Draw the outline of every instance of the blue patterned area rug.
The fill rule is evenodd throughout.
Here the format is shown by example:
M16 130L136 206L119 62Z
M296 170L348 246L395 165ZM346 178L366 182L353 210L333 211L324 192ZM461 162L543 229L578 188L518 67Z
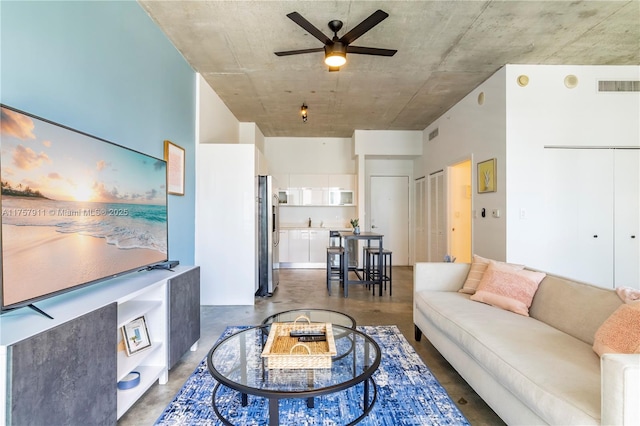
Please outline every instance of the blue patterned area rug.
M358 424L365 425L468 425L468 422L433 375L396 326L359 326L358 330L374 338L381 348L382 356L379 368L373 376L378 388L377 400L371 412ZM316 397L315 408L307 408L305 399L297 398L280 400L280 420L283 425L342 425L362 414L362 390L353 388L332 394ZM155 425L222 425L211 407L211 395L216 382L208 371L205 358L158 419ZM223 414L236 425L268 425L268 401L264 398L249 396L249 406L242 407L237 392L223 387L218 393L217 400ZM220 339L225 337L246 327L228 327Z

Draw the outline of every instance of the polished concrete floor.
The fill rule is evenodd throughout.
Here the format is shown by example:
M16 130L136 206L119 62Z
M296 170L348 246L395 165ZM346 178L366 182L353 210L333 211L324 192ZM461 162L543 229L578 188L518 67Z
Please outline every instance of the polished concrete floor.
M282 311L300 308L323 308L345 312L355 318L358 325L397 325L472 425L497 425L504 424L499 418L455 371L424 337L421 342L416 342L413 337L412 303L413 272L411 267L393 267L393 295L374 296L363 286L350 286L348 299L341 296L337 282L333 284L331 297L327 293L325 281L325 270L289 269L281 271L280 285L272 297L257 298L254 306L202 306L201 311L201 338L197 351L188 353L170 372L168 384L162 385L155 384L119 421L118 425L152 425L228 325L258 325L267 316Z

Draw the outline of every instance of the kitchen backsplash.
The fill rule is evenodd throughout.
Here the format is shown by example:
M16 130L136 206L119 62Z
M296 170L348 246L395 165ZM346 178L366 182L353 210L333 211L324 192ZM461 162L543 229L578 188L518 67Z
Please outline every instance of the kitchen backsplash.
M280 228L288 228L307 227L311 218L311 227L317 228L317 227L346 229L350 228L350 219L356 217L357 212L355 207L284 207L280 206Z

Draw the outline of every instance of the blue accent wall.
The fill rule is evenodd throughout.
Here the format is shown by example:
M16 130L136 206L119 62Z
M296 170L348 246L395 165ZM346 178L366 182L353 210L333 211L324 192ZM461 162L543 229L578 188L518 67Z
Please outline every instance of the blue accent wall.
M11 1L1 0L0 6L0 101L4 104L153 156L163 158L164 140L169 140L186 149L185 196L169 195L169 257L185 264L194 264L196 75L189 65L137 2L130 0L120 1Z

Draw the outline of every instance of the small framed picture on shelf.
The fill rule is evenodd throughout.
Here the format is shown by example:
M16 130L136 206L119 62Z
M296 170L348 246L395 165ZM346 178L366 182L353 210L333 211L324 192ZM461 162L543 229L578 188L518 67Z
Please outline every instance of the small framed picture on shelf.
M141 316L121 327L124 342L125 350L128 356L130 356L152 346L144 316Z

